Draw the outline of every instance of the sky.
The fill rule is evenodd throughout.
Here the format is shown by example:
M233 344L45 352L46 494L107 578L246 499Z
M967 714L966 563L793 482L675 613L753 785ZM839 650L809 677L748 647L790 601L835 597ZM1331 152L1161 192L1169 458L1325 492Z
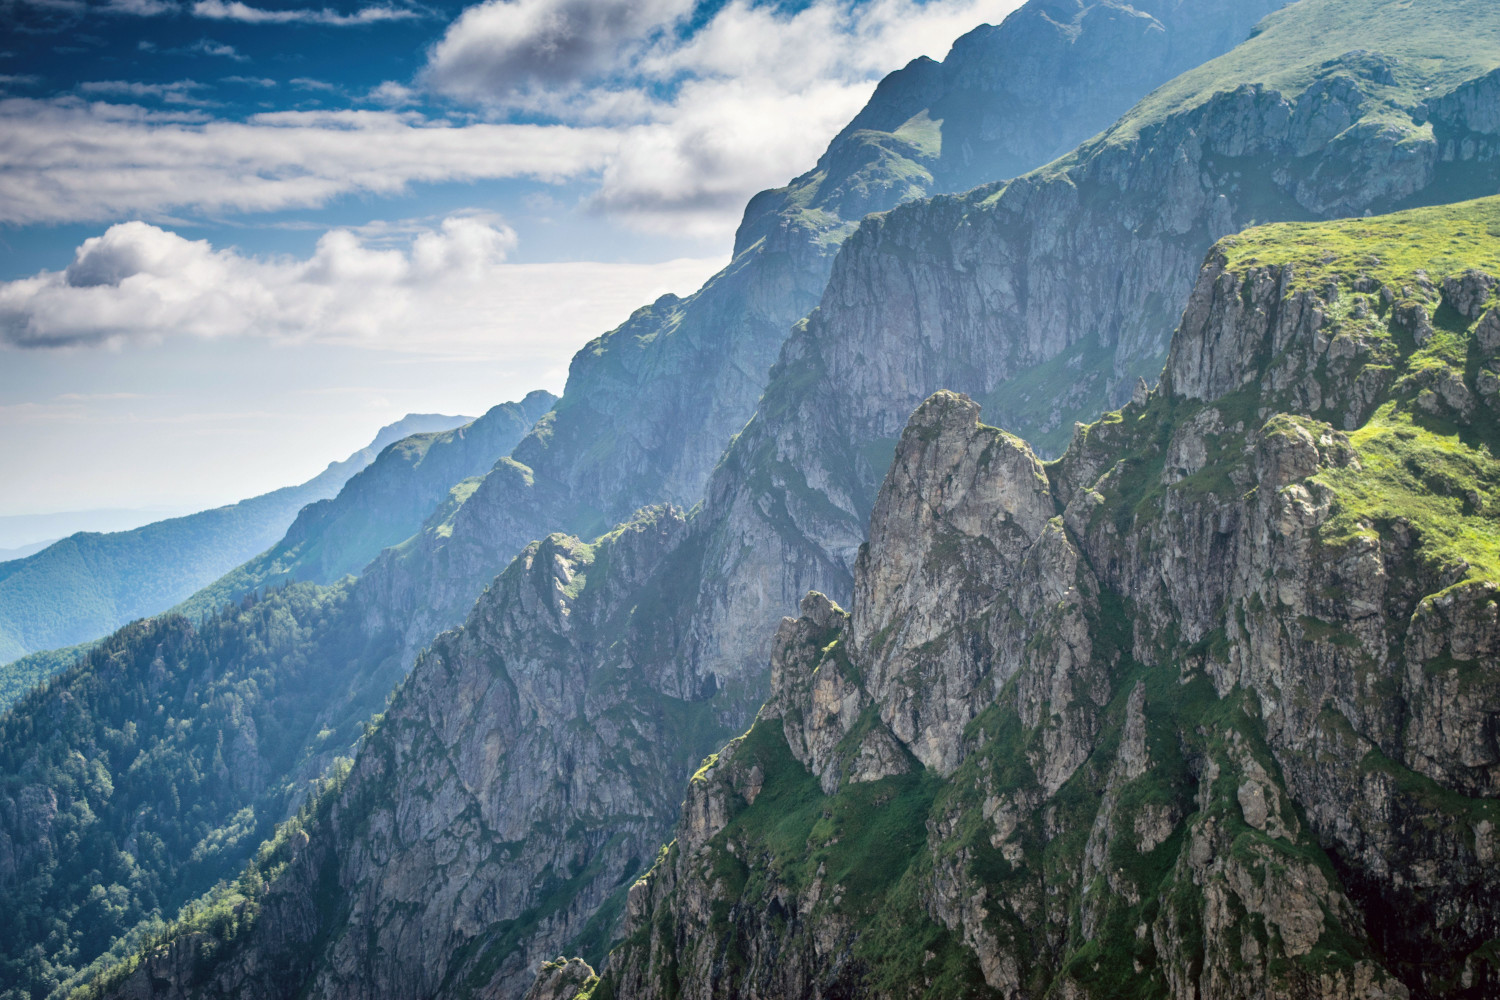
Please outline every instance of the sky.
M473 5L408 0L0 0L0 517L99 508L201 509L302 481L369 442L379 427L411 411L475 415L538 387L562 392L571 354L665 292L688 294L725 263L745 201L810 169L831 137L861 108L880 77L922 54L942 59L956 36L1005 16L1020 0L491 0Z

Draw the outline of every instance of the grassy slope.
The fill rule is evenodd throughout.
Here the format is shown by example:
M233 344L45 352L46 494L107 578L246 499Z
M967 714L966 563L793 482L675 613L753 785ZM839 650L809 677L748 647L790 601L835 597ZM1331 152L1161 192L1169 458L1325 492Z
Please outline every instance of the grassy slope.
M1304 90L1324 63L1359 50L1374 51L1398 60L1391 67L1393 80L1377 92L1384 101L1410 109L1432 93L1441 94L1466 81L1500 66L1500 23L1491 0L1302 0L1265 19L1253 38L1222 57L1180 77L1150 95L1106 135L1112 142L1133 137L1142 127L1201 102L1213 94L1247 84L1261 84L1290 94Z
M1370 70L1377 78L1389 67L1389 83L1376 86L1366 74L1359 84L1377 100L1356 129L1390 125L1414 138L1430 136L1431 126L1414 121L1413 112L1425 101L1500 66L1500 8L1487 0L1301 0L1266 18L1249 41L1151 93L1106 132L1031 175L1052 180L1075 169L1108 147L1127 144L1171 116L1203 104L1216 94L1259 83L1288 95L1302 94L1327 65L1348 55L1348 70L1360 73L1374 65L1371 52L1387 57L1387 65ZM1024 413L1032 400L1066 400L1068 409L1086 421L1109 405L1103 388L1114 361L1083 343L995 388L982 402L987 413ZM1071 419L1051 427L1028 426L1029 438L1043 455L1058 455L1072 435ZM980 188L964 196L980 212L1000 205L1009 185ZM1481 230L1452 247L1454 253L1478 252L1477 260L1489 258ZM1265 192L1284 219L1307 214L1280 192ZM1384 233L1352 226L1347 236L1381 239ZM1442 197L1441 185L1417 195L1428 203ZM1490 192L1454 189L1449 197L1469 197ZM1107 189L1102 197L1118 196Z
M1389 287L1410 289L1436 317L1433 336L1421 347L1394 337L1389 347L1410 376L1397 385L1399 397L1381 408L1373 419L1350 435L1360 459L1360 467L1326 472L1319 479L1340 493L1340 509L1325 531L1325 538L1346 538L1368 532L1368 526L1404 516L1422 534L1429 557L1447 565L1468 563L1467 579L1500 579L1500 465L1492 451L1499 429L1481 414L1463 430L1413 404L1436 373L1472 381L1474 373L1472 324L1448 311L1419 285L1423 277L1434 284L1473 267L1500 276L1500 197L1457 205L1420 209L1379 218L1265 226L1223 242L1231 268L1241 269L1267 263L1291 264L1294 269L1293 291L1346 284L1350 275L1365 274ZM1348 289L1344 301L1353 302L1359 295ZM1354 325L1352 316L1339 321Z
M1080 886L1070 873L1077 873L1121 735L1127 694L1137 682L1145 683L1151 770L1122 788L1114 823L1125 831L1145 807L1175 806L1184 826L1211 821L1229 834L1234 855L1250 863L1311 864L1333 887L1341 884L1339 869L1305 830L1287 843L1246 825L1234 794L1246 750L1270 774L1278 773L1253 700L1237 690L1221 700L1200 673L1191 683L1180 682L1178 667L1204 655L1204 647L1183 645L1159 651L1167 669L1148 670L1133 660L1128 611L1107 593L1093 625L1096 653L1115 660L1114 692L1095 752L1048 804L1023 821L1017 837L1026 862L1012 865L990 843L994 825L982 816L986 797L1037 788L1029 759L1040 750L1040 731L1025 730L1011 705L1014 682L968 729L978 748L948 782L918 774L843 788L829 797L787 751L779 722L759 721L741 742L735 762L764 771L765 789L712 840L711 870L730 903L716 903L712 941L730 978L744 972L742 931L783 885L802 893L820 876L825 880L815 912L834 913L861 929L843 960L883 996L990 996L966 947L924 913L919 894L938 860L955 855L998 897L1027 898L1039 875L1073 914L1087 894L1108 898L1095 939L1058 926L1054 903L1045 929L996 908L987 929L1036 964L1022 970L1024 987L1043 996L1059 971L1112 999L1169 995L1151 940L1135 933L1169 906L1192 912L1202 888L1184 880L1178 858L1185 841L1180 831L1143 856L1118 837L1108 860L1143 890L1135 900L1114 895L1101 878ZM1389 401L1350 437L1361 462L1317 477L1336 492L1334 513L1321 538L1335 548L1351 534L1402 516L1414 526L1423 557L1438 566L1468 564L1468 578L1500 581L1500 463L1494 459L1500 428L1481 418L1460 429L1415 407L1420 391L1410 380L1395 380ZM1346 299L1362 274L1437 300L1418 286L1424 275L1435 283L1475 266L1500 276L1500 198L1373 219L1258 228L1222 243L1234 268L1291 263L1297 271L1293 289L1338 286ZM1161 511L1160 454L1172 427L1208 407L1240 406L1250 415L1266 400L1234 398L1207 404L1153 397L1150 405L1108 415L1100 422L1122 432L1120 463L1139 472L1114 480L1099 514L1127 527ZM1399 372L1420 372L1444 364L1473 380L1474 323L1440 311L1437 333L1421 347L1391 330L1388 347ZM1500 823L1500 803L1463 798L1373 752L1358 766L1390 776L1439 824ZM1314 951L1273 969L1276 975L1316 974L1371 958L1368 944L1331 916ZM1213 759L1225 774L1212 801L1202 802L1188 760ZM1224 468L1208 468L1169 489L1234 491ZM1216 444L1224 466L1247 460L1243 435ZM668 996L681 987L675 961L653 966ZM613 975L608 973L585 994L601 1000L614 996ZM640 937L622 943L614 968L647 942ZM1247 918L1244 932L1267 947L1266 927ZM1393 318L1382 312L1362 330L1377 337ZM954 829L932 856L929 830ZM818 669L834 669L839 660L835 643ZM1260 408L1263 423L1306 419L1276 415ZM1493 941L1472 954L1492 955Z

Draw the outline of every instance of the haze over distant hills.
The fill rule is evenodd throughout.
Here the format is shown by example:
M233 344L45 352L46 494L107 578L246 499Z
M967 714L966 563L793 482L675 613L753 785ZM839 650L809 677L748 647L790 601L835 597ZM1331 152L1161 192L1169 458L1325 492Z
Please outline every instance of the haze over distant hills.
M562 399L536 392L461 427L404 437L269 545L168 612L122 627L0 716L0 974L0 1000L1490 1000L1500 989L1500 47L1500 5L1482 0L1030 0L1003 21L962 35L942 63L920 59L892 73L811 170L749 202L729 266L689 297L662 296L577 352Z
M0 516L0 561L21 557L17 553L30 546L43 546L78 532L114 532L125 531L158 521L191 513L192 508L103 508L87 510Z
M38 541L21 545L15 548L5 549L0 549L0 562L4 562L25 557L40 551L59 539L55 537L51 537Z
M104 635L132 619L165 610L277 541L304 505L333 496L390 445L416 432L445 430L470 422L469 417L414 413L380 429L371 443L343 460L333 462L312 480L226 506L112 533L82 532L65 538L32 555L0 564L0 663L7 663L32 652L72 646ZM84 512L102 522L114 517L128 520L129 511ZM73 515L62 514L26 520L26 524L65 523Z

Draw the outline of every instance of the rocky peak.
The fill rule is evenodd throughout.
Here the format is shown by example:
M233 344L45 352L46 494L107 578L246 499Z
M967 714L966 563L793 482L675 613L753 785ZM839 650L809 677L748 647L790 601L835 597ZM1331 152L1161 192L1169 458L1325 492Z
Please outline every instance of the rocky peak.
M1042 465L1024 442L979 423L979 406L966 397L946 392L933 396L916 411L902 437L871 518L870 541L856 568L855 613L851 622L851 650L865 665L866 688L881 708L881 716L927 765L950 770L959 760L958 730L976 713L974 705L992 699L1007 675L971 657L949 634L954 617L968 618L1016 585L1027 570L1026 562L1057 512Z
M978 424L973 403L948 393L923 403L904 434L878 504L849 623L816 596L778 633L778 698L696 781L691 800L713 805L633 892L628 938L603 973L614 997L953 995L984 987L1001 996L1488 998L1500 984L1493 894L1500 886L1495 840L1500 756L1486 720L1500 710L1500 571L1485 513L1500 495L1500 474L1490 453L1498 413L1433 409L1432 372L1476 390L1485 357L1496 261L1488 233L1500 201L1367 220L1253 230L1211 256L1177 335L1163 388L1078 431L1065 459L1048 470L1069 502L1034 535L1006 520L1029 508L1040 522L1049 489L984 490L975 455L1004 441L1013 471L1035 467L1023 447ZM916 570L978 582L985 595L933 603L904 649L902 627L879 634L918 600L897 600ZM964 510L988 537L1014 530L1016 546L966 556L948 515ZM1419 342L1404 302L1424 309L1431 331ZM871 617L864 603L897 609Z

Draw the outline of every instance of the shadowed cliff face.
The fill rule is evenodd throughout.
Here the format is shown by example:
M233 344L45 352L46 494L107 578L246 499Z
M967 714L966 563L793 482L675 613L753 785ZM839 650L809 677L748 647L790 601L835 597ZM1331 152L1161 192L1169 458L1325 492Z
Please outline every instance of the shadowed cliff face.
M486 640L471 646L456 674L436 652L418 666L400 703L423 715L468 684L487 708L412 748L377 779L365 770L369 749L343 791L326 805L329 827L278 846L289 864L258 903L264 914L195 990L341 995L388 988L393 995L459 995L482 986L513 997L526 987L536 961L581 940L597 955L614 934L625 890L620 875L644 867L676 814L681 780L703 754L744 723L764 697L765 618L750 620L706 661L705 641L725 642L724 618L702 616L700 591L740 568L708 549L710 521L694 517L672 529L669 552L640 563L640 573L581 572L575 598L625 609L654 644L625 655L604 628L578 631L581 612L569 612L566 641L544 614L531 623L528 671L571 693L578 663L611 664L587 674L590 693L581 704L571 695L539 714L519 713L490 675L518 676L510 645ZM548 601L524 587L496 586L475 607L474 597L514 549L558 526L582 530L662 495L694 500L724 444L752 412L776 349L794 320L818 301L836 246L855 228L854 214L919 197L991 162L994 177L1028 168L1099 129L1153 85L1248 33L1259 11L1241 4L1176 4L1150 17L1115 4L1029 5L1002 28L977 31L942 65L923 60L892 78L812 173L751 203L731 268L691 299L663 298L578 356L566 397L520 448L467 493L434 513L419 537L384 555L359 583L350 604L385 670L473 608L466 634L481 635L481 620L510 620L517 636ZM512 789L477 826L463 795L417 822L438 757L481 762L465 787ZM1027 73L986 75L981 66L1044 57L1075 87L1055 105L1044 101L1041 85L1017 92ZM579 750L610 711L657 721L602 731L618 742L637 730L642 751L633 755ZM733 577L776 615L806 569L789 563L784 575ZM344 817L360 813L373 790L394 819L371 832ZM1034 129L1056 132L1034 151L1007 154L998 139ZM607 810L555 784L560 772L566 785L617 789ZM491 711L514 721L477 745ZM1159 45L1188 23L1203 36ZM539 814L555 816L542 831L519 834ZM380 838L379 865L365 844ZM938 117L921 112L941 99Z
M758 194L747 207L730 265L690 297L665 296L575 355L562 401L512 453L516 465L498 469L453 518L449 535L431 534L377 571L374 603L401 622L409 658L442 628L458 624L485 583L530 540L561 530L591 538L649 503L670 502L688 508L698 502L725 447L753 414L791 326L819 304L839 247L867 213L1030 171L1100 131L1156 86L1241 42L1260 18L1281 6L1280 0L1233 3L1217 0L1140 4L1077 1L1028 3L999 26L984 26L961 38L943 64L923 58L884 80L864 111L835 139L816 167L784 188Z
M1031 441L1042 456L1056 456L1068 442L1073 426L1129 399L1142 378L1154 384L1204 253L1221 237L1259 220L1333 218L1500 190L1500 135L1480 108L1500 77L1500 17L1492 6L1454 0L1410 10L1401 5L1305 0L1268 19L1251 42L1156 91L1110 130L1060 161L1007 183L906 205L866 220L841 250L819 308L787 339L756 416L737 437L711 479L696 529L705 533L706 566L690 643L683 656L691 674L758 672L770 651L764 622L775 620L809 589L847 600L880 478L907 417L930 393L949 387L981 401L995 421ZM1452 60L1436 64L1425 54L1436 45Z
M851 614L814 593L781 625L772 659L773 693L750 732L717 755L691 781L675 841L630 895L624 941L595 982L583 970L538 981L556 997L866 996L1482 998L1498 988L1495 826L1500 817L1500 626L1499 469L1491 453L1500 434L1499 200L1367 220L1258 229L1220 244L1202 268L1158 388L1076 434L1062 461L1044 467L1024 442L978 422L978 404L946 391L922 403L903 431L857 566Z

